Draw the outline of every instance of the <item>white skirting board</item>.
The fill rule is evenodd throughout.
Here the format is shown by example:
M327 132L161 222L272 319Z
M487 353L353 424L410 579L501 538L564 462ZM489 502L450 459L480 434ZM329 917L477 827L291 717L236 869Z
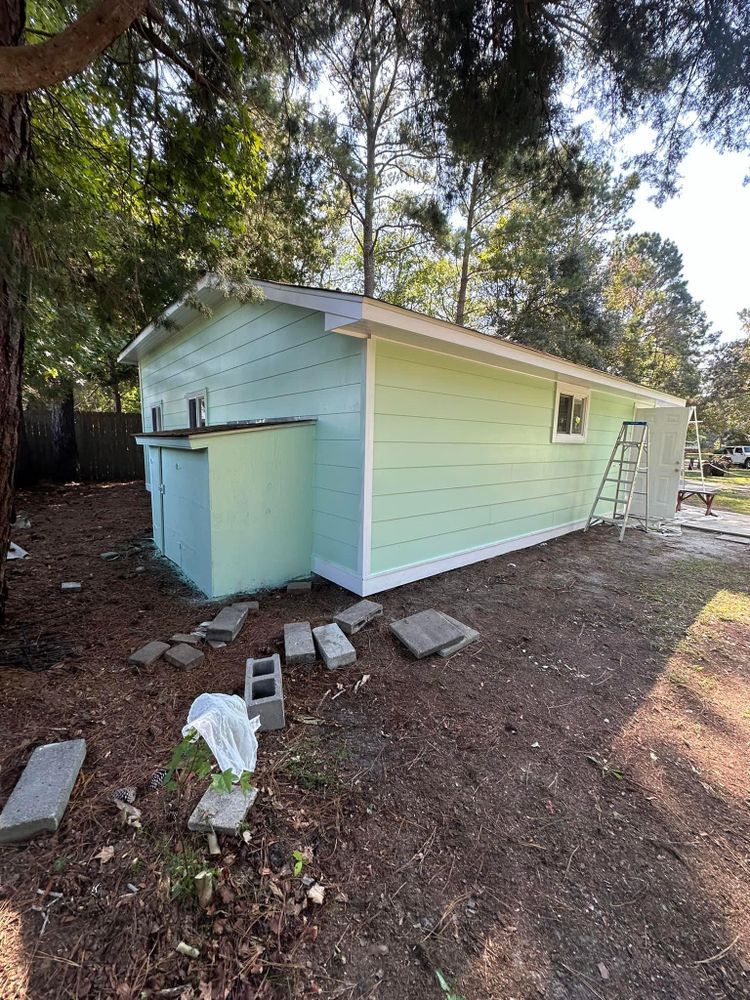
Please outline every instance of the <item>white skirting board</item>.
M389 590L408 583L520 549L533 546L552 539L585 528L586 520L582 519L577 521L447 556L372 575L363 579L354 572L314 556L311 564L313 572L360 596L367 596Z

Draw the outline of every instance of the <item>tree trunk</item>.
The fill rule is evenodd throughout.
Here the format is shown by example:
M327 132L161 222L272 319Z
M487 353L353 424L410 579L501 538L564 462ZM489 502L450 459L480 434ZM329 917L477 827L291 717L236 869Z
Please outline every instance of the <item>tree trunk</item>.
M110 384L112 392L115 413L122 413L122 402L119 384L119 380L116 361L110 359Z
M480 168L478 164L474 167L471 184L466 226L463 247L462 262L456 309L455 324L464 325L465 310L472 250L473 246L473 234L474 220L478 196Z
M53 441L53 453L55 457L55 469L53 478L61 482L68 482L75 479L77 474L77 449L75 429L74 400L72 386L68 385L61 400L55 403L52 412L53 416L51 429Z
M365 137L366 143L366 168L363 221L363 275L364 295L373 297L375 292L375 247L374 224L376 180L376 149L377 135L376 112L377 64L376 49L371 40L372 49L370 57L369 76L369 87L365 117L366 127Z
M30 244L26 218L27 179L31 148L29 107L26 95L0 94L0 622L3 621L7 589L6 572L12 510L21 400L25 314L28 291L30 256ZM25 0L0 0L0 47L22 45L25 22Z

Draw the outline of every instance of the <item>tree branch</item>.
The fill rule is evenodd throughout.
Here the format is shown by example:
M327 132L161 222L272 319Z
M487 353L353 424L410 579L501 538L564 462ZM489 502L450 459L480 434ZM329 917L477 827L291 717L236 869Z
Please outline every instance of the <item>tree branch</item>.
M46 41L38 44L0 47L0 93L25 93L52 86L82 71L135 21L146 9L149 0L101 0L97 5L63 31Z

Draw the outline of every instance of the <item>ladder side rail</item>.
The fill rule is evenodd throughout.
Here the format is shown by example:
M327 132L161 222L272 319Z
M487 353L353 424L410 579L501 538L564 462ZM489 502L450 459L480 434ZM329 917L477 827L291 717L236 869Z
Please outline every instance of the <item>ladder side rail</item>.
M632 480L624 512L622 526L620 532L619 540L623 541L632 503L635 492L635 487L638 471L640 469L642 457L647 436L648 427L645 425L639 442L636 473ZM648 526L648 473L646 469L646 501L645 505L646 515L646 529Z

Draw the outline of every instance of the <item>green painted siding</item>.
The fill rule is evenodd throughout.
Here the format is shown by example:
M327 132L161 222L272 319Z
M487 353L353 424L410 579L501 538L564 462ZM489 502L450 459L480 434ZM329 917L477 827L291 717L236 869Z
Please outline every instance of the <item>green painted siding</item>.
M219 436L209 442L211 511L212 593L217 596L283 585L289 580L309 573L312 541L312 457L316 427L308 425L273 428Z
M633 400L595 392L591 394L587 442L582 444L551 443L555 383L490 367L381 341L377 342L375 376L371 574L376 574L577 522L586 517L621 422L633 416Z
M243 304L228 300L207 319L198 319L153 352L141 362L142 396L144 427L150 428L150 408L161 402L165 430L188 426L186 395L206 389L208 424L265 417L317 416L313 470L313 555L356 572L359 559L363 450L362 395L364 361L363 341L325 331L323 313L277 303Z

